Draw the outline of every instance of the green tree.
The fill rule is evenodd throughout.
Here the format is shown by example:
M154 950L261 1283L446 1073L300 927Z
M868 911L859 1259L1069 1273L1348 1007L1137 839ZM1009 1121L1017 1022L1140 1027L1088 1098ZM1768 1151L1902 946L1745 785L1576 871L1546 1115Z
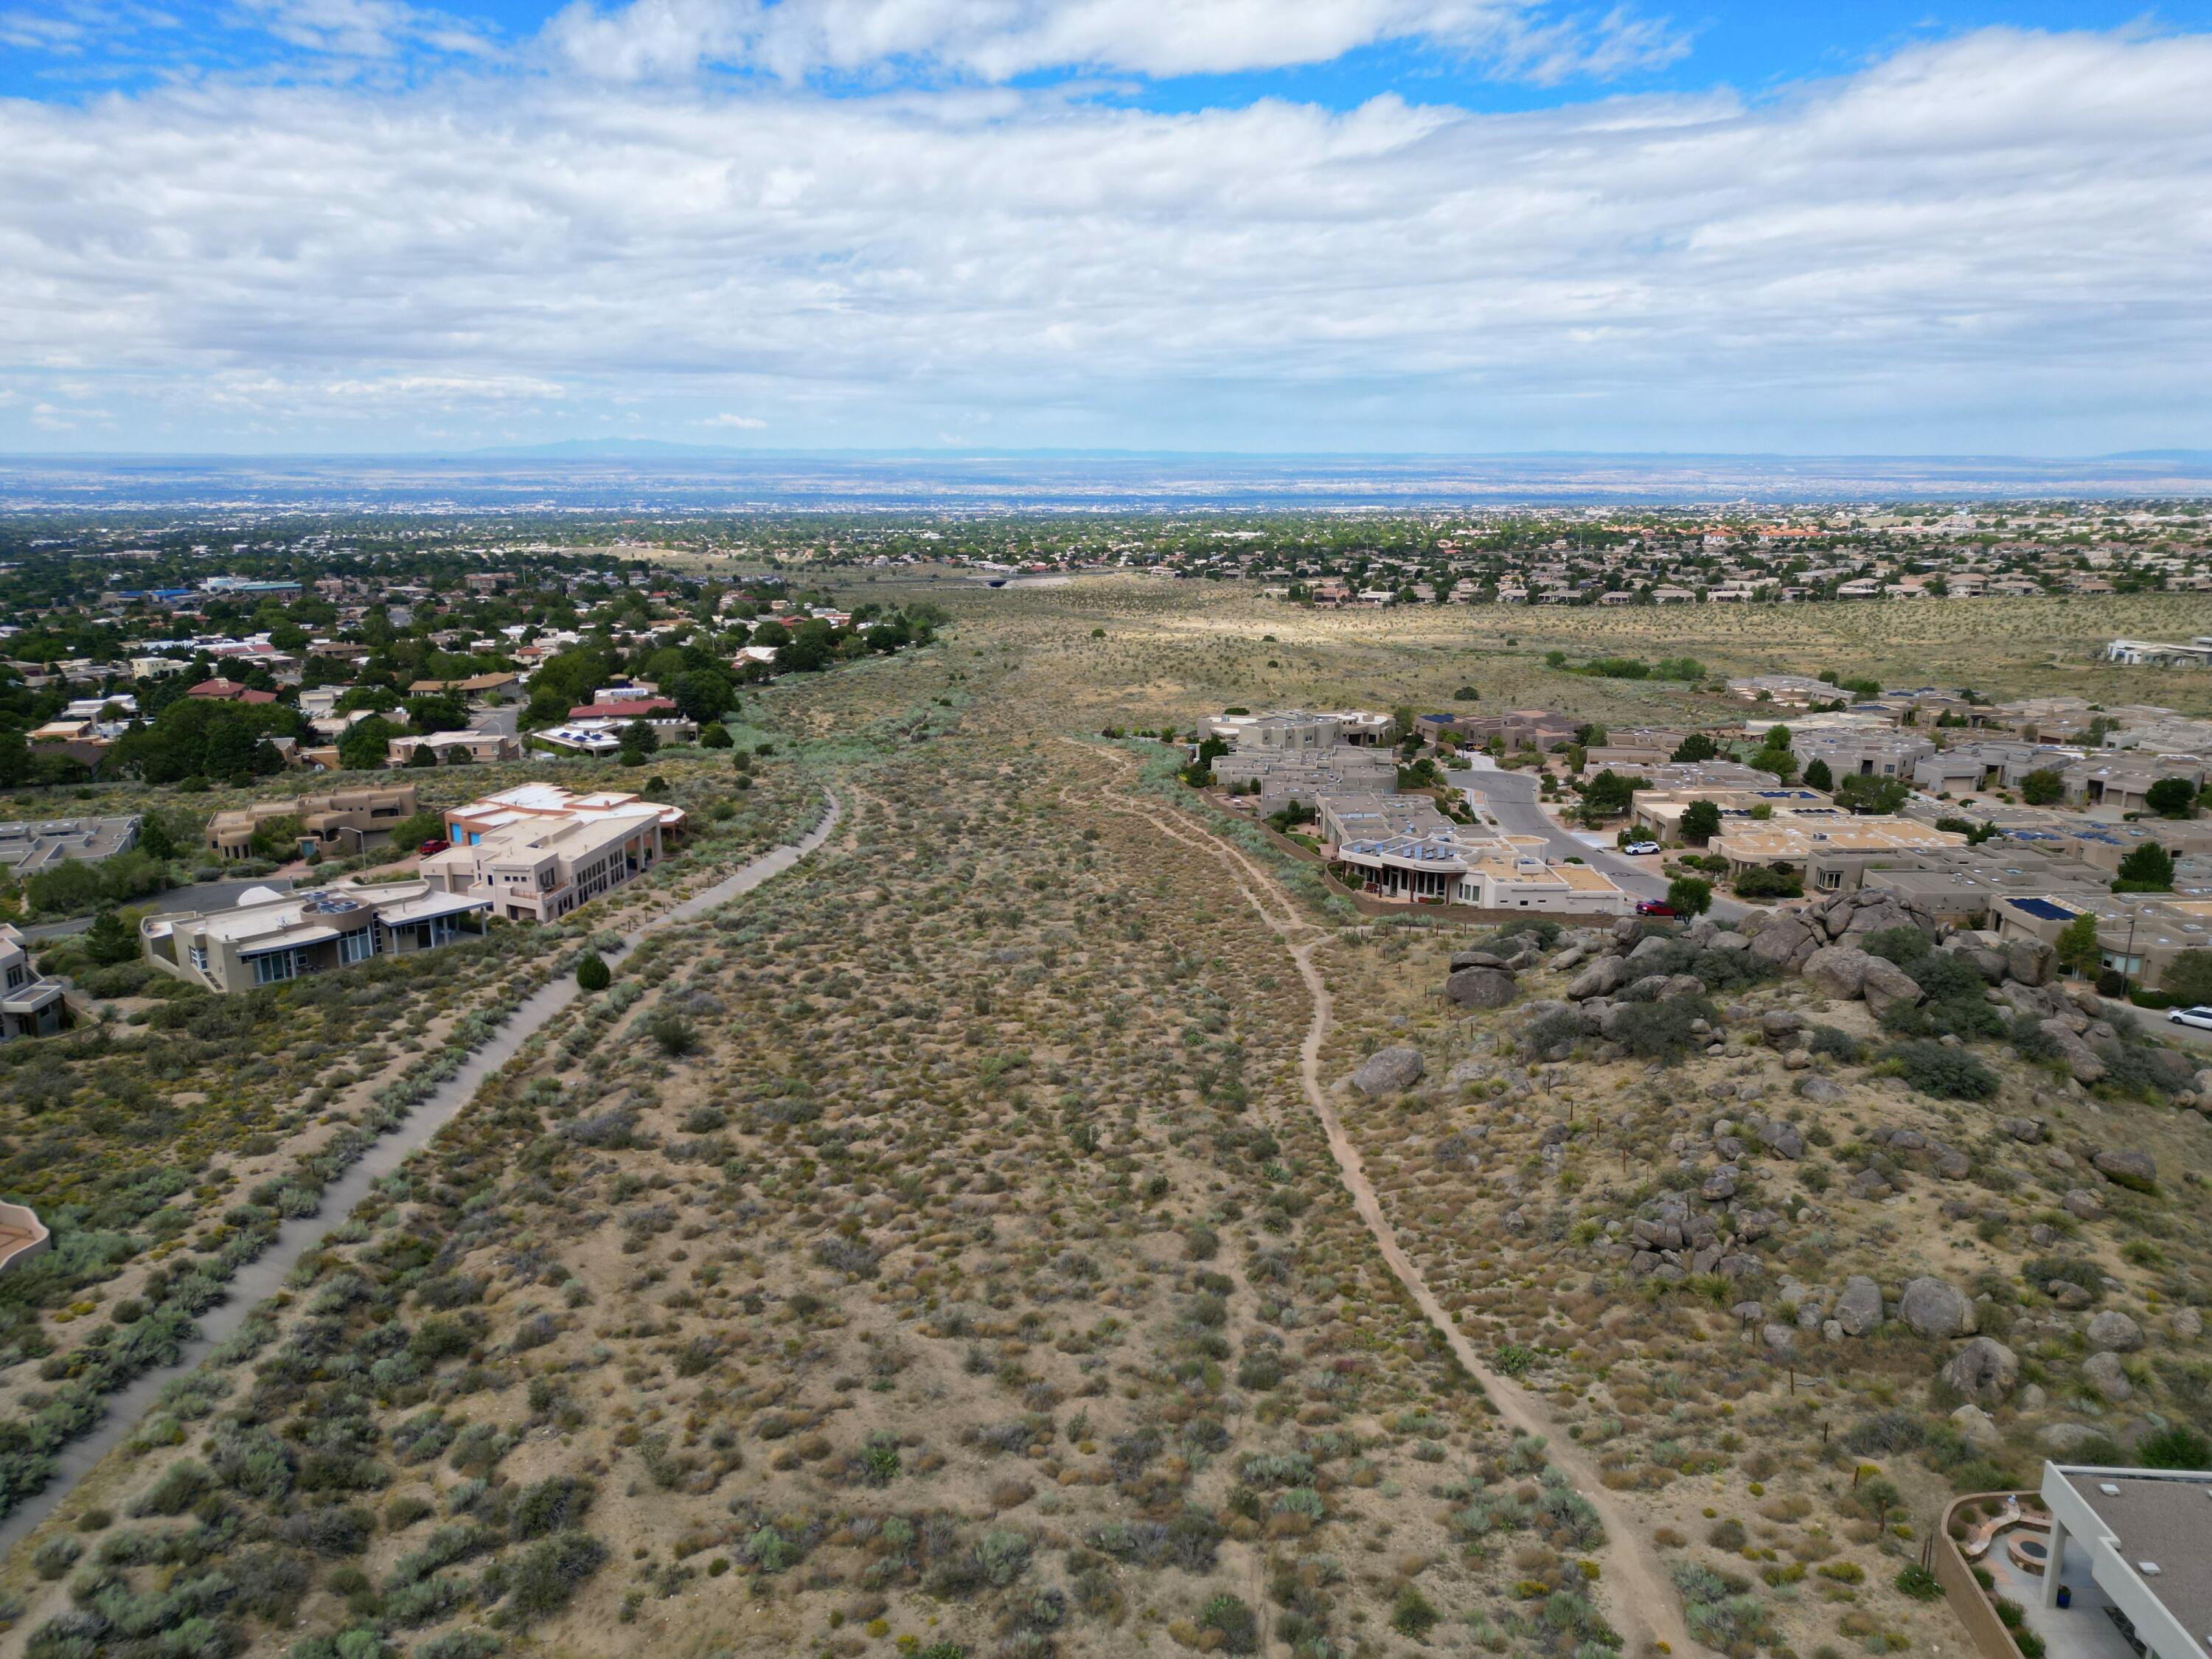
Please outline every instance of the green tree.
M437 750L427 744L419 744L410 751L406 763L410 768L421 769L434 768L440 763Z
M595 992L605 989L612 981L610 967L597 952L587 951L579 961L576 969L576 980L580 988L586 992Z
M372 715L351 726L339 738L337 745L341 766L346 770L373 770L384 766L390 742L400 734L400 728L379 715Z
M139 954L138 941L114 909L105 909L99 914L86 933L85 948L94 963L102 965L114 965L131 961Z
M737 697L727 678L714 669L691 669L675 677L668 691L682 715L704 727L720 720L737 705Z
M1834 787L1834 779L1831 769L1824 759L1816 757L1804 769L1802 781L1808 787L1824 792L1832 792Z
M1687 916L1703 915L1710 909L1712 899L1712 883L1703 878L1687 876L1677 876L1670 882L1666 894L1666 903L1679 915Z
M415 730L424 734L465 730L469 724L469 714L464 703L458 698L447 694L417 696L408 703L409 720Z
M2147 804L2161 817L2185 820L2194 814L2197 787L2183 777L2163 778L2151 785L2146 794Z
M2212 950L2199 948L2181 951L2173 959L2165 973L2160 988L2180 1001L2192 1005L2212 1004Z
M1856 775L1845 777L1835 791L1837 804L1857 814L1893 814L1910 794L1910 787L1902 779L1877 777L1867 775Z
M1701 732L1690 732L1672 754L1671 760L1678 763L1693 763L1714 759L1719 752L1718 747L1711 737Z
M2076 915L2062 931L2056 943L2057 959L2062 966L2076 973L2094 974L2101 964L2101 952L2098 939L2096 915L2085 910Z
M143 818L137 845L152 857L166 860L179 857L179 850L173 833L158 812L149 812Z
M1615 774L1607 768L1585 783L1582 799L1582 811L1586 821L1593 823L1627 811L1632 804L1636 781Z
M621 729L618 738L618 757L622 764L631 767L641 764L660 746L659 735L653 726L641 719L629 722Z
M1701 799L1692 802L1685 810L1680 821L1681 832L1686 842L1698 846L1705 845L1722 828L1722 816L1719 807L1713 802Z
M729 749L734 745L726 725L717 720L708 723L702 731L700 740L702 747L710 749Z
M2064 781L2059 770L2046 768L2031 771L2021 779L2020 787L2023 801L2034 805L2050 805L2063 800L2065 794Z
M2158 843L2148 842L2130 851L2119 862L2112 886L2115 892L2172 891L2175 867L2172 855Z

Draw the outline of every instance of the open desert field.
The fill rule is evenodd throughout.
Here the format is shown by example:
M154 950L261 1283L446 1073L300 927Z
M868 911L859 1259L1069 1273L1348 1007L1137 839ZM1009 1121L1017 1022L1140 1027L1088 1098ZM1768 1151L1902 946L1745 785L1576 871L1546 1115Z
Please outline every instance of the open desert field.
M1224 708L1438 705L1470 684L1487 708L1553 705L1607 722L1717 720L1742 707L1692 691L1559 672L1544 653L1697 655L1712 675L1785 668L2212 710L2212 682L2094 665L2106 637L2212 631L2212 604L2171 599L1650 611L1309 612L1224 586L1110 577L996 592L933 585L952 618L932 646L746 694L745 720L775 751L708 862L714 871L836 810L820 850L738 900L655 933L532 1038L205 1362L190 1370L6 1559L7 1654L712 1656L1504 1655L1931 1653L1963 1638L1908 1571L1949 1497L2030 1477L2053 1435L2118 1455L2174 1425L2212 1430L2206 1124L2167 1103L2152 1068L2084 1091L2029 1045L1973 1044L1988 1089L1942 1095L1880 1055L1866 1010L1674 940L1672 970L1700 976L1706 1025L1597 1045L1530 1018L1574 976L1558 928L1502 940L1347 918L1256 830L1194 804L1159 744L1097 737ZM388 1073L258 1052L252 1030L161 1038L9 1094L0 1133L64 1164L68 1135L113 1133L95 1097L136 1087L195 1135L190 1179L146 1204L180 1243L122 1277L88 1279L51 1351L64 1358L154 1271L171 1274L287 1204L283 1184ZM430 1054L485 999L517 999L568 957L484 954L441 991L395 981L321 1012L328 1034L382 1020L391 1066ZM1727 1166L1730 1267L1654 1278L1625 1261L1640 1224L1709 1200ZM1861 1275L1888 1297L1925 1274L1963 1288L1954 1322L1823 1336ZM1451 952L1477 944L1525 954L1516 1006L1467 1017L1438 999ZM2065 1285L2134 1331L2118 1379L2083 1373L2084 1337ZM1958 1322L2006 1342L2016 1365L2002 1394L1960 1386ZM1417 1074L1382 1093L1346 1081L1381 1050L1413 1052ZM2154 1174L2108 1182L2092 1164L2106 1148L2140 1152ZM711 816L722 799L696 754L675 773ZM51 1407L52 1382L25 1382L13 1424Z

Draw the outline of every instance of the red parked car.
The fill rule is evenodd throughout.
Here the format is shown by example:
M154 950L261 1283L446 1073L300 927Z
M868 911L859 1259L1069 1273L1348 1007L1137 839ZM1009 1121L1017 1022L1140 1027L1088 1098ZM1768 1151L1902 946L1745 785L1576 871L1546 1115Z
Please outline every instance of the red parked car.
M1680 915L1674 908L1662 901L1648 900L1639 902L1636 907L1637 914L1640 915L1664 918L1676 918Z
M449 849L451 842L444 839L432 839L422 842L418 848L418 854L422 856L433 856Z

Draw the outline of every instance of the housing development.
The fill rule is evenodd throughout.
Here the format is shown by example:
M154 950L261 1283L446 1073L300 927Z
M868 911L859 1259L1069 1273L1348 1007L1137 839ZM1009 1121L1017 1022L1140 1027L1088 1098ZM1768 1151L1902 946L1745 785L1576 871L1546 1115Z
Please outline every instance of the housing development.
M660 1651L967 1659L1178 1653L1764 1659L1973 1648L1979 1659L2181 1659L2212 1545L2212 1241L2197 1215L2212 1157L2212 603L2193 502L1172 514L194 515L0 525L0 1632L37 1659L284 1653L303 1659Z

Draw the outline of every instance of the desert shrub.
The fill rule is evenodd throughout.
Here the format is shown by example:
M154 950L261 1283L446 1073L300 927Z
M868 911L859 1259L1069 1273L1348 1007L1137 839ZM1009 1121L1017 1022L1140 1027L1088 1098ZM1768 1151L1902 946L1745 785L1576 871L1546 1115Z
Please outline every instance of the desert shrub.
M289 1543L325 1558L341 1559L358 1553L366 1547L374 1531L374 1518L368 1510L355 1505L327 1505L301 1511L286 1518L279 1528L280 1535Z
M1855 1036L1838 1028L1824 1024L1814 1024L1810 1029L1808 1047L1812 1054L1829 1057L1844 1064L1856 1064L1864 1057L1865 1045Z
M1571 1008L1560 1008L1544 1014L1524 1027L1521 1037L1522 1045L1530 1053L1546 1054L1562 1046L1571 1045L1587 1035L1589 1028L1583 1016Z
M1885 1058L1895 1066L1898 1073L1915 1091L1939 1098L1986 1100L1996 1095L2000 1086L1999 1077L1964 1049L1949 1048L1932 1039L1918 1038L1899 1042L1887 1050Z
M1735 880L1734 888L1738 897L1747 899L1802 897L1803 890L1801 879L1794 873L1755 866L1746 870Z
M1942 1587L1929 1570L1916 1562L1908 1565L1897 1575L1894 1583L1899 1591L1911 1599L1924 1601L1938 1599L1943 1593Z
M1905 924L1874 932L1865 936L1861 947L1869 953L1908 969L1934 954L1927 935L1917 926Z
M2212 1465L2212 1440L2185 1425L2177 1425L2145 1437L2137 1447L2137 1456L2143 1467L2160 1469L2198 1470Z
M127 1511L135 1517L153 1515L172 1516L182 1513L198 1501L216 1483L207 1469L197 1462L186 1460L171 1465L152 1487L131 1504Z
M1692 1028L1698 1021L1717 1022L1718 1011L1704 997L1678 996L1651 1003L1627 1005L1615 1023L1611 1036L1632 1055L1647 1060L1680 1055L1702 1040Z
M1926 1441L1926 1426L1917 1416L1902 1410L1887 1410L1863 1418L1844 1435L1844 1448L1861 1456L1898 1453L1919 1447Z
M2105 1293L2104 1274L2095 1263L2075 1258L2051 1256L2032 1259L2023 1267L2022 1273L2028 1282L2040 1289L2054 1280L2064 1281L2079 1288L2093 1301L2100 1300Z
M1257 1651L1257 1620L1251 1607L1234 1594L1222 1593L1211 1597L1200 1609L1198 1623L1202 1630L1218 1632L1222 1638L1218 1650L1244 1656Z
M515 1540L525 1540L577 1528L595 1499L596 1488L591 1480L565 1474L552 1476L524 1488L510 1507L509 1528Z
M509 1602L515 1613L525 1620L550 1615L565 1607L578 1588L606 1561L607 1547L592 1535L571 1529L539 1540L507 1563Z

